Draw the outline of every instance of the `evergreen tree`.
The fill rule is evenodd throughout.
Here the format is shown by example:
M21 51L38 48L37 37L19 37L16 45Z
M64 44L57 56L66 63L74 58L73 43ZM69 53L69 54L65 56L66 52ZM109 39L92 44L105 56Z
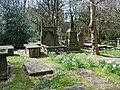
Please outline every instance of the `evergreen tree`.
M4 14L3 19L5 22L3 26L4 28L4 32L2 42L2 44L11 44L16 47L22 47L24 43L26 43L28 41L30 34L28 21L25 14L21 11L19 7L13 6L11 7L10 7L7 9L6 10Z

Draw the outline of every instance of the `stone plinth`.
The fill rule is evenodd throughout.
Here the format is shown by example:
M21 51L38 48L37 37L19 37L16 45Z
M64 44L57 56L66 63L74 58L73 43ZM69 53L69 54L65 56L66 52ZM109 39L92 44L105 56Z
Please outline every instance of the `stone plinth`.
M75 31L71 31L73 30L69 29L66 34L67 34L66 43L68 50L69 51L79 51L80 49L77 39L77 32Z
M37 60L27 60L24 62L24 66L28 74L34 76L35 75L39 75L52 74L53 72L53 70L48 66L42 62L41 62Z
M44 53L45 51L47 55L49 52L56 52L57 53L63 51L61 52L66 52L66 49L67 47L63 45L61 46L53 46L41 45L43 47L44 51Z
M7 79L9 75L9 71L7 63L7 59L6 58L8 51L7 49L0 48L0 80L2 80Z

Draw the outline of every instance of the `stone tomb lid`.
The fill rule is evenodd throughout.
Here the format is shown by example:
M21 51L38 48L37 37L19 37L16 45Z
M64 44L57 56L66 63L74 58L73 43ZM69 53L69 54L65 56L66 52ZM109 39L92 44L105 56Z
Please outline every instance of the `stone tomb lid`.
M107 45L102 44L98 44L98 47L107 47ZM85 46L91 46L92 48L92 43L84 43Z
M0 46L0 48L5 48L9 49L13 49L15 48L11 45L7 45L3 46Z
M41 46L34 44L24 44L25 47L29 49L32 48L40 48Z
M59 46L61 45L57 46L50 46L42 44L40 45L46 48L67 48L67 46L63 45Z
M53 72L53 71L49 66L42 62L38 60L27 60L24 62L24 66L28 74L32 76L39 75L52 74Z

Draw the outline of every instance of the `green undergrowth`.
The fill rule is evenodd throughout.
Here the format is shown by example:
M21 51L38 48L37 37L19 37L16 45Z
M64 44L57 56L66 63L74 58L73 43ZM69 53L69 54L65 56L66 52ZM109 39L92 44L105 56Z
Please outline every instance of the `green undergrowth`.
M53 62L59 63L63 64L65 69L70 70L77 70L81 68L92 70L94 74L95 73L97 75L102 77L108 80L113 82L114 83L120 83L120 65L114 62L108 63L107 63L104 61L99 61L91 60L87 58L89 54L87 53L81 53L77 54L73 53L68 54L64 53L65 54L57 55L53 54L49 54L50 57ZM114 78L116 79L113 79Z

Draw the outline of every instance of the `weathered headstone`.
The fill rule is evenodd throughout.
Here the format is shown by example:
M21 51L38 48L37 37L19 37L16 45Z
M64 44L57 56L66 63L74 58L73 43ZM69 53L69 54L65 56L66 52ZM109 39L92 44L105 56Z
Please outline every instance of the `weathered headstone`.
M56 27L43 27L42 35L41 40L41 45L43 48L41 49L44 49L44 53L45 51L47 55L49 51L59 52L60 51L66 51L65 47L66 49L66 46L60 46L58 40L58 36L56 31Z
M8 68L7 61L6 57L8 53L8 49L6 48L0 48L0 80L3 80L8 78L9 71Z
M44 63L37 60L27 60L24 62L24 66L28 74L34 76L35 75L39 75L52 74L53 72L53 71L49 66Z
M120 49L120 38L117 38L117 48Z
M68 48L68 51L79 51L80 49L77 39L77 32L76 31L72 31L70 28L66 33L67 34L66 39L66 44Z
M58 45L58 36L56 32L56 28L54 27L43 27L42 35L41 42L43 44L49 46L54 46Z
M77 34L77 38L80 48L84 48L84 33L83 32L80 32Z

